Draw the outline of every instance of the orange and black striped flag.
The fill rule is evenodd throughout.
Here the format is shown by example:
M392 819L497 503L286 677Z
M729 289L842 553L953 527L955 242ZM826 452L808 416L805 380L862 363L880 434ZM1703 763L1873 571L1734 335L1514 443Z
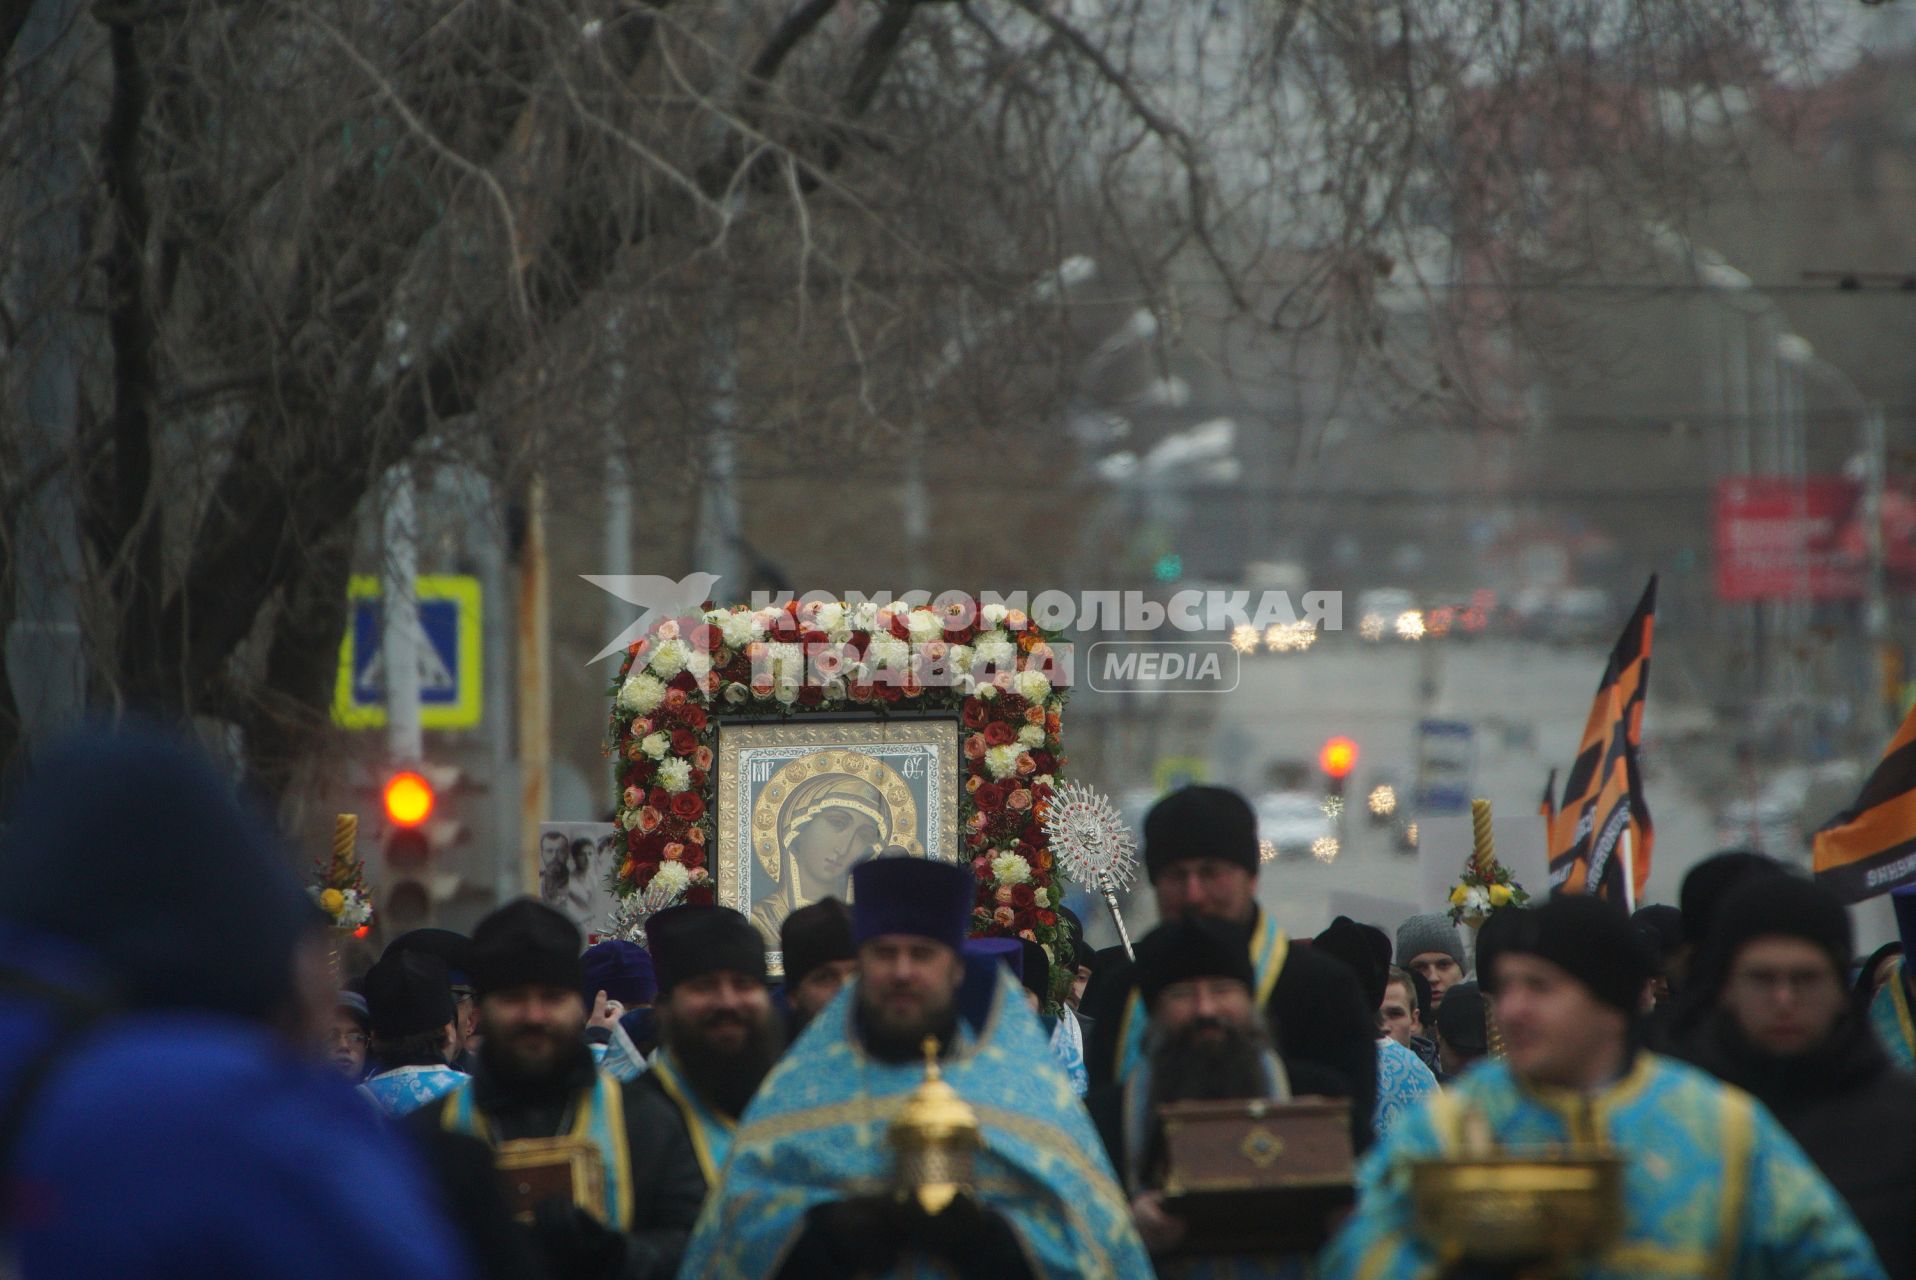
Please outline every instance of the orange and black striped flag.
M1916 880L1916 709L1911 710L1853 805L1823 825L1813 837L1814 878L1848 904L1858 902Z
M1564 785L1561 807L1550 820L1550 880L1552 893L1589 893L1630 903L1639 902L1649 871L1654 833L1640 778L1638 759L1652 643L1657 580L1654 574L1609 658L1586 725L1579 753ZM1622 835L1630 831L1631 885L1624 886Z
M1551 832L1557 815L1556 785L1557 769L1553 766L1549 771L1540 803L1539 811L1545 822L1547 835Z

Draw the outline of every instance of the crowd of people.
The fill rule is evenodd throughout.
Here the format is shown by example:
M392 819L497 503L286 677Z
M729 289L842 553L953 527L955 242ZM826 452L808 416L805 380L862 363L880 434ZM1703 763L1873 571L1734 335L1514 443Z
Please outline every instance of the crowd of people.
M1431 1235L1412 1196L1412 1163L1477 1151L1606 1149L1625 1161L1619 1220L1608 1244L1561 1275L1853 1279L1916 1276L1916 1027L1899 948L1854 963L1848 911L1817 886L1758 853L1722 853L1689 873L1678 905L1637 911L1581 895L1495 912L1471 938L1445 915L1411 916L1393 933L1341 916L1313 938L1289 938L1260 907L1256 817L1236 793L1198 785L1167 795L1145 818L1142 857L1162 923L1126 951L967 937L975 888L962 867L881 853L853 869L849 896L794 909L780 924L781 973L770 973L761 929L723 906L673 906L648 920L643 942L585 940L562 914L530 898L503 904L466 935L425 928L393 938L364 973L339 974L328 930L272 839L207 762L164 733L125 729L81 738L46 753L12 790L0 839L0 1275L66 1280L222 1276L666 1280L671 1277L1387 1277L1517 1275L1459 1257ZM1338 1099L1347 1111L1356 1193L1311 1246L1221 1246L1197 1230L1172 1184L1167 1104ZM897 1192L889 1130L931 1066L976 1120L976 1145L958 1193L937 1211ZM1896 897L1900 924L1916 936L1916 896Z

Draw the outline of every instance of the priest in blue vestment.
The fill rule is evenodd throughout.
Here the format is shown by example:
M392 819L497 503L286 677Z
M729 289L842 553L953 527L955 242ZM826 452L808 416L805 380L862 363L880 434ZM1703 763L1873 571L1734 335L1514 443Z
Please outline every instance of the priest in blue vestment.
M421 951L390 949L368 972L365 984L373 1037L373 1053L380 1070L358 1087L387 1116L404 1116L442 1098L466 1082L470 1076L449 1066L447 1057L455 1041L457 1012L451 989L451 972L441 957Z
M1627 1277L1760 1277L1764 1280L1881 1280L1885 1273L1849 1209L1769 1113L1750 1096L1688 1066L1636 1048L1638 1010L1652 969L1620 907L1596 898L1568 895L1512 917L1492 958L1483 959L1507 1057L1481 1062L1453 1086L1404 1118L1359 1166L1359 1209L1319 1258L1318 1280L1434 1278L1458 1273L1416 1226L1410 1187L1411 1162L1462 1151L1470 1135L1486 1136L1503 1150L1603 1145L1625 1158L1622 1216L1615 1238L1601 1255L1577 1260L1560 1274L1568 1280L1623 1280Z
M960 951L972 910L973 880L962 868L921 858L880 857L853 870L853 919L859 975L802 1033L742 1117L720 1185L708 1199L680 1273L708 1280L812 1276L942 1276L1106 1280L1151 1276L1151 1265L1132 1226L1128 1208L1082 1106L1049 1052L1046 1035L1010 976L1000 974L993 1004L976 1032L959 1017L956 995L965 970ZM928 1035L939 1043L942 1077L974 1111L982 1130L969 1189L935 1216L895 1195L887 1128L926 1073L922 1043Z

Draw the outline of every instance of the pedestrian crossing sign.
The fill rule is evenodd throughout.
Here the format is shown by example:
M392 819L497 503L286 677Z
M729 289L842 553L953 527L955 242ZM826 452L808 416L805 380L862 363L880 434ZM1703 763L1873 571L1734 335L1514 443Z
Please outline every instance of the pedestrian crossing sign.
M415 580L419 619L425 642L419 646L421 724L427 729L464 729L478 726L481 716L481 586L475 577L464 575L422 575ZM355 575L349 581L349 620L341 646L333 709L334 723L348 729L377 729L387 723L383 666L381 588L376 575Z

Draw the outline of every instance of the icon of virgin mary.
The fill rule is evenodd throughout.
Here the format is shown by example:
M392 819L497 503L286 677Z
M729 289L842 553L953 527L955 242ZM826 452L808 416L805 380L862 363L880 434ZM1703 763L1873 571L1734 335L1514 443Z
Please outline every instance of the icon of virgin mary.
M750 915L771 950L780 947L780 926L792 910L829 896L846 900L851 869L889 844L893 836L892 809L877 785L848 773L825 770L796 785L777 813L775 857L761 854L762 864L777 882L777 888L754 905Z

